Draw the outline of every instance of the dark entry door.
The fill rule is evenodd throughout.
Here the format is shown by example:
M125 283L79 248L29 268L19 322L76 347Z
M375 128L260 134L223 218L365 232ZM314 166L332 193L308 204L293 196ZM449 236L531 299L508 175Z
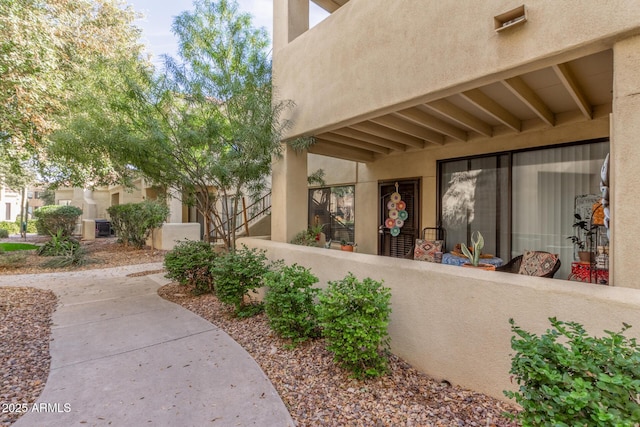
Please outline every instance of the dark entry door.
M405 257L413 248L415 240L419 236L420 228L419 218L420 202L419 198L420 192L420 180L405 180L379 183L379 233L378 254L380 255L401 258ZM407 216L397 236L393 236L390 228L386 227L385 222L389 216L389 203L396 192L400 194L400 198L404 203Z

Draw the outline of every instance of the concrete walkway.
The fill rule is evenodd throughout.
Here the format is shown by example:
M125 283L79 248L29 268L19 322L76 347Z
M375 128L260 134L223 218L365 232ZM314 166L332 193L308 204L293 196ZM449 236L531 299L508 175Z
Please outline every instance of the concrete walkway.
M293 422L286 408L270 382L249 354L225 333L210 323L180 306L164 300L157 295L157 289L168 282L161 274L127 278L128 273L161 269L161 263L135 266L79 272L9 276L0 276L0 286L30 286L53 290L59 298L58 306L53 316L50 374L43 392L37 402L42 412L28 412L15 423L14 427L49 426L270 426L294 426Z

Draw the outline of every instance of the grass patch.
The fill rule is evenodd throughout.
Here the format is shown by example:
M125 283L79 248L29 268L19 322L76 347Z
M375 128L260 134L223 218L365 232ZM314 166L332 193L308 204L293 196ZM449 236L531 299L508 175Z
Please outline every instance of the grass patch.
M11 251L30 250L38 249L40 247L39 246L31 244L25 243L0 243L0 251L11 252Z

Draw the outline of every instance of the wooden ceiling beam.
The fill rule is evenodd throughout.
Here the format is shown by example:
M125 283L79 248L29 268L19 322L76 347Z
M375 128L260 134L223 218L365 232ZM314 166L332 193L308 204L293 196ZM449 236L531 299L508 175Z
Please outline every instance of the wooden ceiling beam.
M367 133L355 129L349 128L340 128L342 129L335 130L330 133L332 133L352 138L359 140L395 151L406 151L406 145L387 139Z
M515 77L502 81L503 85L508 89L539 117L546 123L551 126L555 126L555 115L530 87L519 77Z
M522 125L520 120L479 89L472 89L474 90L465 91L460 94L463 98L506 126L517 132L521 132Z
M309 147L308 152L321 155L355 161L365 163L371 162L375 160L375 155L373 152L343 145L320 139L316 139L316 143L315 143Z
M419 125L427 127L436 132L443 134L460 141L467 141L468 135L466 131L433 116L426 112L415 107L396 112L398 115Z
M562 64L554 65L552 67L557 76L584 116L590 120L593 118L593 107L586 98L584 92L576 80L567 63Z
M370 151L377 153L384 154L388 154L392 151L388 148L383 147L350 137L341 135L337 133L325 133L317 136L317 138L328 141Z
M405 145L414 147L417 145L424 144L423 140L408 135L378 124L368 121L352 125L350 128L352 129L388 140L394 141Z
M425 107L437 112L462 125L484 136L491 137L493 133L493 129L489 124L481 120L451 103L451 102L444 99L441 99L424 104Z
M374 122L392 129L418 138L424 141L439 144L444 144L444 136L428 129L414 124L392 113L388 115L376 118L370 120ZM412 145L416 148L424 148L425 144L426 143L422 142L420 144Z

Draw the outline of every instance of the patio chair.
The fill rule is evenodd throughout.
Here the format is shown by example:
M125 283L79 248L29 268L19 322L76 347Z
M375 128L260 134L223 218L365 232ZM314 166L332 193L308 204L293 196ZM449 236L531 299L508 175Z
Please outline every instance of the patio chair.
M540 251L526 251L523 255L517 256L504 265L496 268L497 271L541 277L552 278L561 266L561 262L557 254L552 254L548 252ZM523 258L525 261L523 265Z

